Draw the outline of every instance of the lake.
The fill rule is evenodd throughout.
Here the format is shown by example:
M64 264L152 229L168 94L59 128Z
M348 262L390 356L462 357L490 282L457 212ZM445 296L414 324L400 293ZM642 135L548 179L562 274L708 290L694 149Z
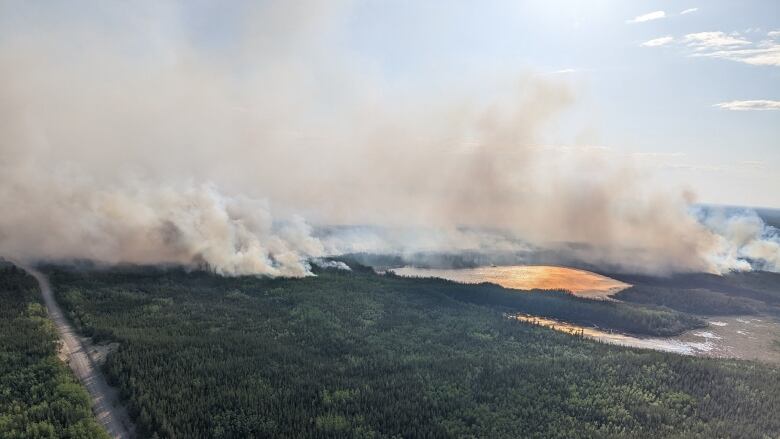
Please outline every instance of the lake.
M604 300L631 285L595 273L583 270L557 266L529 265L482 267L462 269L438 269L406 267L391 270L400 276L419 277L433 277L446 279L464 283L477 283L488 282L497 284L506 288L522 290L543 289L566 289L578 296Z
M612 344L708 357L752 359L776 363L780 363L780 349L777 345L780 332L780 322L769 316L739 316L708 318L708 328L687 331L675 337L640 337L589 327L585 327L538 316L519 314L510 317L529 323L547 327L560 331ZM610 297L631 285L589 271L557 266L517 266L482 267L463 269L435 269L408 267L391 270L398 275L412 277L436 277L466 283L491 282L507 288L519 290L544 289L565 289L580 297L603 300L615 300Z

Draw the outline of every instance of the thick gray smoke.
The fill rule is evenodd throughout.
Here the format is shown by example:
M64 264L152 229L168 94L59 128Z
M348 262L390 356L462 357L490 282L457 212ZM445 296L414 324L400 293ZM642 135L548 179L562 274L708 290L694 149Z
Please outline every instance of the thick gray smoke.
M146 264L169 263L206 265L221 274L242 274L259 273L275 276L302 276L309 273L308 258L323 255L323 245L311 236L311 228L299 217L293 217L281 224L274 221L265 202L239 196L229 197L222 195L209 185L182 188L141 186L97 187L94 183L71 176L43 176L35 169L7 170L4 181L14 183L0 188L0 197L6 210L0 221L0 241L3 255L23 260L84 258L111 263L125 262ZM32 178L36 182L26 187L19 183ZM15 171L25 175L10 176Z
M417 86L407 90L389 86L369 62L341 47L339 26L348 15L349 5L330 2L269 2L238 14L209 45L195 38L183 23L182 10L174 3L133 4L133 10L105 3L82 14L72 2L41 9L34 3L5 4L0 11L0 235L0 255L26 260L84 258L115 262L204 264L222 274L307 275L309 259L348 251L492 251L564 247L580 242L576 257L588 263L616 265L632 271L662 272L691 270L717 272L749 268L751 263L766 269L778 270L777 237L753 224L745 229L731 220L700 217L691 213L691 197L680 191L652 190L651 177L631 164L612 165L585 148L542 148L557 117L576 102L576 90L520 72L491 82L489 94L452 86L446 96ZM313 234L309 224L371 224L406 233L364 233L357 229L324 238Z

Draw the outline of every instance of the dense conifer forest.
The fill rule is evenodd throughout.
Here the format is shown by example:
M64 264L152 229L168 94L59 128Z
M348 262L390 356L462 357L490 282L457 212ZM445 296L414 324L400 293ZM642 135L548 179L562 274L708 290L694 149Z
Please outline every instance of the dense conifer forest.
M58 298L78 328L99 341L119 341L120 349L109 357L104 371L119 389L143 437L186 438L305 437L323 438L440 437L530 438L659 437L777 437L780 433L780 369L748 361L703 359L606 345L508 319L507 312L545 314L569 320L593 320L603 325L650 333L668 324L697 325L692 317L663 308L583 301L562 292L517 293L492 285L459 285L452 282L382 276L356 266L354 271L324 270L315 277L299 279L225 278L203 272L153 268L75 269L48 267Z
M770 314L780 317L780 274L760 271L736 272L721 276L700 273L692 274L681 274L665 277L612 274L608 275L634 285L614 296L619 300L634 303L657 305L687 313L695 313L701 315L741 315L761 313Z
M66 365L56 357L57 337L53 326L46 315L35 280L19 269L0 260L0 438L7 439L69 438L76 439L109 438L93 417L87 392L73 377Z

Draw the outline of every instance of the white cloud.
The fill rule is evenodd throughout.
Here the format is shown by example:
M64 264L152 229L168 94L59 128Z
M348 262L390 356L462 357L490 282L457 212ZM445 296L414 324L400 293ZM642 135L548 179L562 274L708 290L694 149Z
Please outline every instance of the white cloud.
M665 18L666 16L665 11L655 11L653 12L647 13L626 21L628 23L637 23L650 21Z
M689 34L685 35L684 40L689 46L699 50L727 47L750 45L750 41L741 38L738 33L730 35L720 31L716 31L712 32L702 32Z
M690 51L687 56L723 59L755 66L780 66L780 30L766 32L767 38L758 41L747 39L744 33L736 32L727 33L720 31L712 31L687 34L677 39L671 36L667 36L651 39L639 45L643 47L658 47L668 45L674 42L679 42L678 47L687 47Z
M565 68L567 69L563 69L550 72L552 74L566 74L575 73L579 70L571 68Z
M738 32L727 34L716 30L715 32L703 32L685 35L684 40L694 52L691 56L725 59L750 65L769 66L780 66L780 44L776 41L769 39L754 43L746 39ZM773 36L771 31L768 36Z
M736 100L713 105L718 108L735 111L757 111L780 110L780 101L770 100L744 100L742 101Z
M675 39L671 36L665 36L649 40L641 44L641 46L646 47L657 47L665 45L671 43Z
M780 44L773 43L768 45L761 44L758 48L743 49L721 50L695 54L692 56L700 56L717 58L740 62L751 65L764 66L780 66Z
M690 8L685 10L684 10L679 14L683 15L696 12L698 11L698 8Z

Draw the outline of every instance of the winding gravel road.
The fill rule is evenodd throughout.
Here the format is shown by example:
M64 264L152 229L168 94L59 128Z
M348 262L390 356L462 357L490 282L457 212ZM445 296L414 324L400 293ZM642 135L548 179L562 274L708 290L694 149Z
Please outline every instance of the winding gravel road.
M76 376L87 389L92 399L92 408L98 421L102 424L110 436L117 439L130 439L135 437L133 426L125 410L119 402L117 391L108 385L99 368L91 359L81 341L59 307L54 298L49 282L43 273L28 267L23 268L34 277L39 284L48 313L59 333L63 343L62 352L68 360L69 365Z

